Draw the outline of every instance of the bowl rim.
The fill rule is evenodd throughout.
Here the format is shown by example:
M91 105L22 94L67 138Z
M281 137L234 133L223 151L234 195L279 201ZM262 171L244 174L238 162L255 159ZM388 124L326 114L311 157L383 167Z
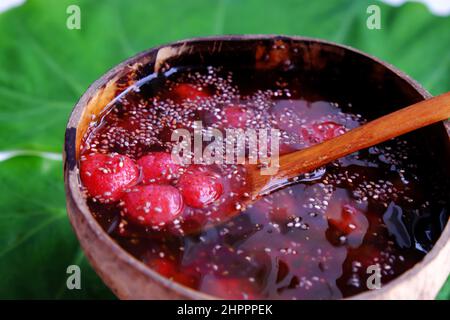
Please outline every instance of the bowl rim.
M85 199L81 193L79 181L75 186L69 178L69 173L74 171L78 175L75 155L76 151L75 137L68 130L76 129L84 109L91 96L114 75L128 65L137 62L142 58L152 53L157 53L161 48L206 42L282 40L301 42L308 42L337 47L364 57L376 64L381 65L411 86L424 100L433 96L415 80L389 63L352 47L330 41L312 37L272 34L246 34L244 35L220 35L201 37L195 37L162 44L142 51L116 65L103 74L89 86L77 102L70 114L66 127L63 154L64 174L67 202L71 201L82 215L91 231L95 233L99 241L106 245L116 257L141 273L146 277L167 288L173 290L178 294L191 299L220 299L220 298L191 288L169 279L161 275L130 254L111 238L103 229L94 217L88 208ZM418 262L412 267L377 290L369 290L342 299L366 299L375 298L379 295L410 279L419 273L424 266L435 260L440 252L444 247L448 238L450 238L450 224L447 220L446 226L430 252L425 255L423 259ZM76 228L68 209L69 219L76 233ZM449 136L450 142L450 132L447 132Z

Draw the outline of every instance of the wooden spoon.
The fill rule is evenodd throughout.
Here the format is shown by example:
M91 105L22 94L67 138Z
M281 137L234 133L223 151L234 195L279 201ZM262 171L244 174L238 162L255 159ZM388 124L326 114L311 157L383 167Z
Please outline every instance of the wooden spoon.
M300 176L342 157L420 128L450 118L450 92L412 105L379 118L334 138L304 149L280 156L278 171L273 175L261 175L261 164L246 164L246 193L240 197L234 211L227 212L219 218L214 218L201 225L182 228L184 234L190 234L222 224L240 213L262 196L293 183L304 181ZM156 233L151 236L161 237ZM308 181L313 180L307 177ZM300 178L295 180L296 176Z
M401 135L437 122L450 118L450 92L439 96L414 104L379 118L345 133L339 136L308 148L280 156L279 161L279 170L273 175L261 175L261 165L253 164L245 164L246 172L247 194L240 199L238 209L227 213L219 219L211 220L204 225L183 230L186 235L224 223L240 213L262 196L284 187L290 183L301 182L301 178L295 181L290 180L318 168L344 156L375 145Z
M375 145L401 135L437 122L450 118L450 92L439 96L414 104L379 118L336 137L305 149L280 156L279 161L279 171L274 175L262 175L259 167L255 165L247 167L249 187L253 199L273 191L285 185L285 181L311 171L335 160L355 152Z

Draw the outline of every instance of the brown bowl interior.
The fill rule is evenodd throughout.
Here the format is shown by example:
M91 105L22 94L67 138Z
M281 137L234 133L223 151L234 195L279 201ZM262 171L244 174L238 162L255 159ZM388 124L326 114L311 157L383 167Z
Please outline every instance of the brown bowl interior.
M358 112L370 120L431 96L409 77L385 63L353 49L318 40L302 38L277 36L233 36L182 41L146 51L118 65L90 86L75 107L67 125L65 144L65 179L69 217L87 257L97 272L119 298L168 298L215 298L172 282L146 267L118 246L100 227L90 213L80 191L77 167L80 142L90 122L98 118L111 100L136 82L154 72L163 72L169 68L198 65L228 66L266 70L275 69L304 75L308 91L317 93L318 98L344 103L350 102L359 107ZM448 225L435 247L426 258L412 269L379 290L360 294L354 298L432 298L450 271L450 246L447 242L450 232ZM436 165L447 170L447 176L440 178L449 180L450 138L442 122L407 135L426 157L420 158L421 170L426 174L431 174ZM428 285L419 280L414 291L397 289L413 279L421 278L433 274L436 284ZM434 273L425 273L433 267Z

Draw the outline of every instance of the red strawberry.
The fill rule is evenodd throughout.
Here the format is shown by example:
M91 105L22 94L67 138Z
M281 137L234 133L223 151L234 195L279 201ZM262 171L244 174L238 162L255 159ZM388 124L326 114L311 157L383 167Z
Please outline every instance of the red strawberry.
M191 167L179 178L178 187L183 196L185 202L188 205L195 208L205 208L219 198L223 192L223 185L220 178L211 171L204 167L199 168L195 167Z
M152 152L140 158L137 163L142 169L143 179L143 183L145 184L157 182L158 183L168 183L172 180L178 177L181 166L177 164L173 161L170 153L162 152Z
M311 128L307 129L303 128L301 132L304 139L309 141L311 143L319 143L333 138L345 133L345 127L337 123L330 121L321 122L312 124Z
M209 96L209 94L203 90L203 88L198 87L188 83L183 83L176 85L173 89L173 91L177 99L182 100L188 99L193 100L210 97Z
M181 215L183 207L183 200L181 194L175 187L169 185L165 185L149 184L151 185L139 186L134 188L124 196L124 210L125 216L139 224L146 226L157 226L171 222Z
M112 155L98 154L91 154L83 157L80 163L80 171L81 179L89 194L89 195L98 199L102 202L118 201L125 189L133 185L136 181L139 175L139 173L134 161L126 156L117 154Z

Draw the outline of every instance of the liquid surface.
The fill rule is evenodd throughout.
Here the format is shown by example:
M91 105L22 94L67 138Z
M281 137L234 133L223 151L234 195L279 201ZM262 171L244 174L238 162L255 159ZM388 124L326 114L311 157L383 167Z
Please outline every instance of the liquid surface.
M265 196L231 220L211 228L201 228L209 219L220 219L239 204L238 195L246 192L245 169L238 165L213 165L208 168L221 183L220 196L202 208L191 207L185 193L183 209L174 223L149 227L129 218L123 198L106 201L94 197L85 190L89 206L99 223L123 248L161 274L182 284L209 294L229 299L337 299L368 290L368 277L378 270L384 285L417 263L432 247L448 219L448 187L445 183L437 185L430 183L434 178L424 174L419 165L423 155L409 139L397 138L383 144L342 158L317 171L309 178ZM315 88L308 88L305 80L294 76L265 72L259 74L249 70L230 71L217 68L200 69L172 70L157 77L151 77L139 87L131 88L113 102L108 112L90 126L81 149L81 162L92 154L121 154L137 162L142 157L155 152L170 152L174 143L170 138L173 130L183 128L193 131L195 120L202 120L205 125L224 131L227 127L258 128L276 128L280 130L280 154L301 149L343 133L364 123L366 119L358 112L362 106L353 106L350 101L328 101L320 96ZM142 179L142 168L137 165L140 175L132 184L139 186L153 184ZM164 183L179 189L180 176ZM199 231L186 236L182 231L201 226ZM436 167L436 177L442 174ZM181 174L188 170L182 167Z

